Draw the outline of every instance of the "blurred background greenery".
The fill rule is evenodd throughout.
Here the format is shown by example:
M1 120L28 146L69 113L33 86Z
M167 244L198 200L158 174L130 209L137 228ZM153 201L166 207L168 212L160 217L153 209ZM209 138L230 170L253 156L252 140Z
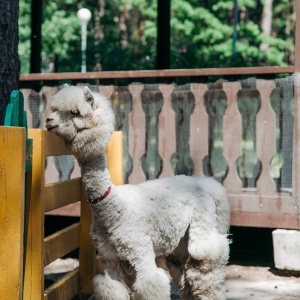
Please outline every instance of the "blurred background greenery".
M234 44L234 0L171 0L171 59L170 68L189 68L226 67L273 65L283 66L294 64L295 6L295 0L238 0L236 39ZM157 1L147 0L43 0L42 33L42 72L50 72L54 63L56 72L80 71L81 61L81 26L77 16L77 11L83 7L88 8L92 13L92 18L88 25L87 58L87 71L128 70L156 69ZM30 58L31 10L31 2L26 0L19 0L19 53L21 61L21 73L29 73Z

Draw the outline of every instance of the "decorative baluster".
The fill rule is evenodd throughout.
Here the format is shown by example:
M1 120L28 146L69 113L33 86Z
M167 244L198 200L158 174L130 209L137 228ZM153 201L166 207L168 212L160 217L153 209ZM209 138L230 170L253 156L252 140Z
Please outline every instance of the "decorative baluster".
M45 120L51 113L52 112L50 107L52 98L53 95L59 90L58 87L50 87L44 86L42 89L41 93L42 93L41 97L45 104L46 105L44 109L39 109L44 111L40 111L41 115L42 113L41 122L41 128L46 128L44 127L45 123Z
M31 112L29 100L31 95L33 92L33 90L29 89L21 89L22 94L23 92L24 100L24 109L26 112L27 116L27 120L28 128L33 128L33 119L32 112ZM37 104L38 106L38 103Z
M193 161L194 165L194 175L196 176L203 175L203 160L208 154L208 130L209 118L205 108L204 101L204 96L208 89L207 84L191 84L190 89L194 96L195 102L194 109L190 117L190 149L191 157Z
M71 174L74 169L74 158L69 155L67 156L60 156L54 158L54 163L56 167L57 171L56 173L54 170L53 159L52 157L47 158L47 166L45 172L45 182L50 183L50 182L61 181L71 178ZM42 91L42 95L46 102L46 106L44 111L42 121L43 119L42 125L44 128L45 120L51 113L50 104L51 104L52 96L58 91L58 87L43 87ZM59 176L57 181L57 172Z
M162 94L163 98L163 106L161 111L159 115L159 132L158 136L159 142L159 152L160 156L163 160L162 170L160 176L161 177L168 177L174 174L171 167L171 159L176 150L176 129L175 131L176 125L175 121L177 116L172 108L172 100L171 95L175 88L173 84L169 85L165 84L160 84L159 89Z
M132 107L132 96L128 89L128 86L123 86L119 87L115 87L115 91L112 96L113 106L115 110L116 116L116 130L122 130L123 134L123 157L124 179L124 183L128 183L128 179L132 170L133 162L132 164L132 159L129 153L129 117Z
M294 112L297 111L293 109L294 101L293 103L294 91L294 80L290 77L276 81L281 90L282 101L281 103L282 107L280 124L281 130L281 144L283 163L280 174L281 184L281 188L288 188L288 189L292 187L293 161L293 142L294 120Z
M44 86L41 91L40 95L41 99L39 110L41 123L40 122L40 127L44 129L45 119L51 114L51 110L50 106L52 97L58 90L58 87L50 87ZM59 172L55 164L55 160L54 157L48 157L46 158L45 171L45 183L47 184L59 181Z
M227 105L227 101L226 96L223 90L220 82L209 85L209 91L205 95L205 102L206 110L208 114L209 118L208 127L209 125L208 150L208 155L204 159L203 163L204 175L212 176L220 182L223 182L225 176L227 171L227 163L225 158L223 154L223 119Z
M175 166L175 174L179 174L192 175L194 167L193 162L190 156L190 149L189 145L190 133L190 116L194 108L195 102L193 93L190 90L190 85L184 85L182 86L176 86L171 96L172 100L173 107L176 114L176 154L172 158L172 166Z
M133 163L132 173L130 174L128 179L129 183L135 183L145 182L146 178L142 168L142 158L146 151L146 123L145 114L142 108L141 95L142 90L144 89L144 85L138 84L129 84L129 90L132 95L132 99L133 101L132 105L132 109L129 116L129 152L131 156Z
M229 193L240 193L242 189L242 182L238 175L236 163L238 159L242 154L242 119L237 104L237 97L238 93L241 89L241 84L238 82L223 82L223 89L227 97L227 108L223 120L223 154L227 161L228 166L228 170L227 175L223 183Z
M146 153L143 157L142 162L143 170L146 175L147 179L153 179L157 178L160 173L162 164L162 160L160 157L158 150L158 118L159 112L163 105L163 96L159 90L157 85L145 85L145 87L141 94L142 98L142 102L144 111L146 115L146 139L147 149Z
M271 106L270 99L272 93L276 86L274 81L261 80L257 80L256 87L260 94L261 98L261 106L256 118L256 147L257 155L261 162L261 173L256 185L257 189L257 194L262 195L274 195L276 191L276 186L275 182L271 176L270 169L270 164L272 160L276 153L276 116L274 111Z

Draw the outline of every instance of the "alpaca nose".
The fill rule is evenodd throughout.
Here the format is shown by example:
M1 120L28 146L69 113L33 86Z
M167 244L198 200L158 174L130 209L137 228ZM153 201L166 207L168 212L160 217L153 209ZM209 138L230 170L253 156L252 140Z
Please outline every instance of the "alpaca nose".
M47 117L46 120L46 122L49 122L55 120L51 117Z

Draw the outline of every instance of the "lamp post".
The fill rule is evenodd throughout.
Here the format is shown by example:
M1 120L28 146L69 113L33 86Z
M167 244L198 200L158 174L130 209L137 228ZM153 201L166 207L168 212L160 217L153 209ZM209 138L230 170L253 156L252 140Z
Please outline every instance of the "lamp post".
M92 15L90 11L91 10L89 10L85 8L81 8L77 13L77 15L81 23L81 44L82 60L81 71L82 73L86 72L86 55L87 37L87 25L90 20Z

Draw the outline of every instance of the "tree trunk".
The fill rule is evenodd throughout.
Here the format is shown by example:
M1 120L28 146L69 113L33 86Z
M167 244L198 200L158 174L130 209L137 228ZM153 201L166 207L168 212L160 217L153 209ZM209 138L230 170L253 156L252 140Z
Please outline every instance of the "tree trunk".
M0 19L0 90L0 125L3 125L6 107L9 101L10 93L14 90L19 88L19 83L20 65L18 53L18 20L19 0L0 0L0 12L1 10Z

